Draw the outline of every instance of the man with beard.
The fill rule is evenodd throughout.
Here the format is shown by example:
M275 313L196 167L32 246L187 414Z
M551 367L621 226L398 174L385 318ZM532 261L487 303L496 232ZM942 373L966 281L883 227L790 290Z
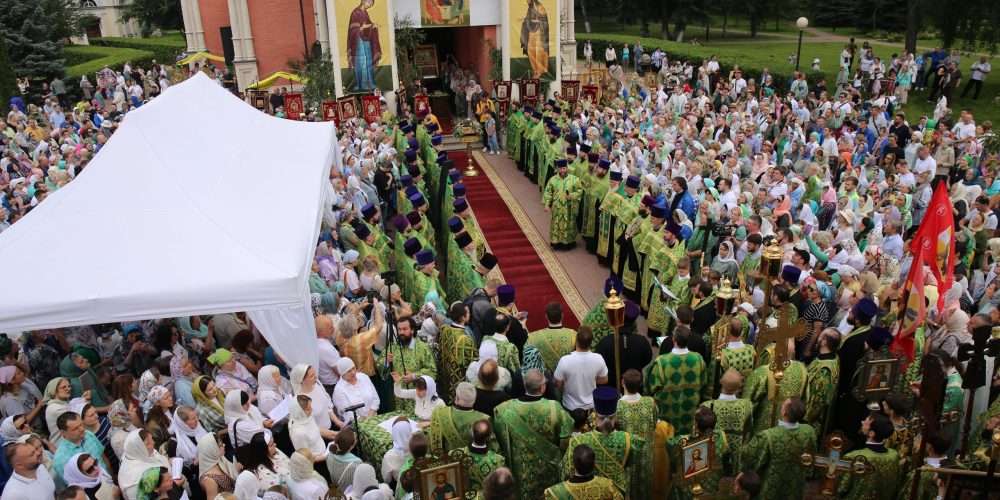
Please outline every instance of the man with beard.
M397 319L396 330L396 342L391 342L382 353L377 361L376 366L382 371L388 361L388 371L401 376L401 388L406 389L413 389L413 381L425 375L435 380L437 376L437 365L434 354L429 345L415 336L418 327L415 320L411 317ZM414 399L395 397L396 411L403 411L411 413L414 411ZM383 378L387 378L391 373L382 373Z
M596 253L598 246L598 226L601 216L600 207L609 190L609 178L607 174L611 162L606 159L600 158L596 152L590 152L587 157L589 165L588 170L582 178L585 190L582 209L582 233L588 252Z
M848 315L848 324L852 326L850 331L841 335L841 346L838 352L839 367L845 367L840 371L838 379L837 400L834 406L836 413L834 428L844 431L846 436L856 436L866 410L865 403L857 401L852 394L855 371L846 367L856 367L858 362L868 351L869 337L873 334L871 324L879 309L874 301L868 298L863 298L856 303ZM881 337L883 328L874 333ZM881 344L879 339L871 339L875 342Z
M6 447L5 453L7 461L13 468L13 473L4 488L3 493L3 499L28 500L36 498L54 498L55 490L55 483L45 467L41 467L42 463L42 452L41 448L36 449L33 445L26 443L14 443Z
M615 246L615 257L613 270L617 272L622 278L626 293L635 293L637 286L637 269L625 265L633 258L632 238L638 229L638 219L642 197L637 194L641 184L640 178L629 174L625 184L625 195L617 213L612 242Z
M440 309L444 309L443 304L447 303L445 292L442 288L438 276L439 272L435 268L436 264L434 251L428 248L424 248L416 253L414 257L416 262L414 268L415 272L412 278L413 294L411 303L418 307L421 306L429 301L435 303ZM437 297L433 296L432 292L436 292Z
M669 332L668 327L672 317L664 306L675 308L683 304L689 304L691 297L688 285L689 279L690 263L686 256L686 245L679 237L682 228L671 219L667 219L662 233L664 242L650 258L650 272L654 273L656 280L651 280L649 291L649 313L647 317L647 335L653 339ZM673 297L668 296L661 287L665 287Z
M624 201L624 187L622 183L623 176L621 170L611 170L608 189L598 209L599 216L597 234L598 239L597 246L598 261L602 264L607 265L615 262L614 229L617 223L618 210ZM607 161L610 167L610 161L602 158L601 161Z
M562 130L559 126L555 125L554 120L550 120L550 125L548 131L547 142L542 146L543 154L539 157L537 174L537 178L534 179L542 189L544 188L555 171L555 161L563 156L563 142L561 136Z
M392 252L392 244L389 238L380 227L381 216L379 208L374 203L369 203L361 209L363 226L367 228L372 237L370 245L379 259L379 266L380 272L384 272L388 270Z
M580 181L576 176L569 173L567 158L562 158L555 161L557 177L550 178L545 187L542 200L545 207L545 211L551 214L551 220L549 236L552 247L556 249L570 249L575 247L578 235L576 223L580 200L583 195L583 188Z
M649 290L652 285L653 274L649 268L650 259L664 244L662 233L665 221L666 209L664 205L654 204L648 208L648 217L643 219L637 238L642 237L635 244L638 256L639 268L638 287L640 303L641 309L648 310L649 302Z

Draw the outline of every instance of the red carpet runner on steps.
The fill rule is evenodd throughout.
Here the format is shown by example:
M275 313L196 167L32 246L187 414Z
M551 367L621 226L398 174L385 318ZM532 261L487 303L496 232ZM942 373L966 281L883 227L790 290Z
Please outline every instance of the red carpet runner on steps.
M516 304L520 311L529 311L527 324L529 332L546 327L545 306L552 301L560 302L564 308L564 327L576 329L579 323L551 276L504 201L487 176L480 169L480 175L475 177L465 177L463 181L467 188L467 199L474 212L481 230L491 249L498 259L500 269L506 282L516 287ZM465 151L453 151L448 154L458 167L464 168L467 158Z

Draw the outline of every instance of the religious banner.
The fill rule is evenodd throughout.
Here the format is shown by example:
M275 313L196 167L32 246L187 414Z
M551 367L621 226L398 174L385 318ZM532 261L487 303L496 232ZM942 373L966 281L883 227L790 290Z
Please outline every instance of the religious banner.
M581 91L581 95L583 99L589 99L591 102L596 104L598 101L599 87L595 85L584 85Z
M508 117L510 104L510 100L506 101L498 101L498 107L499 122L505 125Z
M503 81L498 81L494 80L493 83L497 101L502 102L509 101L511 97L511 83L509 80Z
M381 107L379 103L379 97L376 95L366 95L361 97L363 116L367 123L378 123L381 116Z
M355 100L353 96L347 96L338 99L337 101L339 110L339 117L342 122L358 117Z
M536 79L522 79L520 82L520 98L522 103L533 106L536 104L540 96L540 88L541 90L540 80Z
M249 93L251 105L257 109L263 112L267 113L268 109L268 92L263 90L250 90Z
M366 93L378 88L387 91L392 89L391 46L389 40L389 31L392 27L388 12L388 2L384 0L334 0L335 14L339 36L341 74L344 88L347 93Z
M436 27L469 26L470 20L470 6L471 0L418 0L420 7L421 28Z
M294 120L298 120L305 114L303 103L303 98L301 93L290 93L285 95L285 114L288 119Z
M418 116L420 116L422 111L426 109L428 112L432 112L430 104L429 96L425 95L414 96L414 113Z
M338 107L336 102L331 102L327 101L322 103L323 121L332 121L338 124L339 120L338 111Z
M561 83L561 89L562 97L574 105L579 98L580 94L580 81L576 80L563 80Z
M510 0L509 25L509 38L511 42L510 71L511 77L516 79L531 78L553 81L558 77L557 60L559 45L557 31L560 23L556 0Z

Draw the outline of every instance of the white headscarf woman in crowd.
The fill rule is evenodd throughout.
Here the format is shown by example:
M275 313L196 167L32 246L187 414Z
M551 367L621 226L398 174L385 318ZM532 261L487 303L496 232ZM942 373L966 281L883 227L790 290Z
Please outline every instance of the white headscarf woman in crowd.
M393 447L384 454L382 462L381 471L383 480L391 484L392 482L400 480L399 475L401 467L410 457L409 444L413 434L413 430L412 425L407 417L397 417L392 426L392 431Z
M264 414L269 414L272 409L288 396L291 395L291 386L288 380L284 379L281 375L280 370L275 365L264 365L258 373L258 380L259 386L257 394L257 405L260 411Z
M357 410L356 414L361 418L373 415L377 412L380 403L380 399L368 375L357 370L352 359L346 356L340 358L337 363L337 368L341 376L341 380L334 389L333 402L337 413L345 424L353 420L356 412L349 412L345 409L358 404L364 404L363 408Z
M290 456L290 476L287 485L292 494L292 500L322 500L327 494L329 487L326 481L313 467L314 457L309 449L299 449Z
M176 456L182 458L186 466L192 464L198 459L198 444L202 437L209 434L201 425L198 419L198 415L193 408L182 405L177 408L172 414L170 427L168 428L169 432L173 435L176 442Z
M118 483L126 500L135 500L138 483L146 470L152 467L171 467L167 458L154 449L152 435L144 429L137 429L130 432L125 440L124 453L118 473Z
M379 483L376 478L376 474L374 468L370 464L364 463L357 467L354 473L352 486L345 493L345 498L349 500L391 500L394 498L392 490L387 485Z
M294 366L290 374L290 383L293 395L306 395L312 400L312 417L320 429L330 429L333 421L333 405L331 397L317 379L317 370L306 364L299 364ZM339 426L342 422L337 422Z
M265 431L265 427L270 427L271 420L265 420L258 409L249 403L249 396L242 391L234 390L227 394L225 400L225 418L231 443L235 448L246 443L257 433Z
M396 397L415 400L415 413L418 419L425 422L429 422L434 411L438 406L446 406L442 399L438 397L435 381L430 376L424 375L414 382L414 389L403 389L400 382L402 377L393 372L394 384L394 393Z
M223 446L215 434L206 434L199 439L197 449L198 453L199 481L206 494L206 498L214 499L216 494L223 492L232 492L235 486L235 480L239 473L237 466L225 458Z
M116 497L114 491L115 485L113 479L98 463L96 459L87 453L76 453L66 463L61 474L66 486L77 486L86 490L87 497L99 500L112 500Z
M311 415L313 411L311 400L306 395L300 395L290 404L289 423L289 436L294 449L308 449L316 461L323 461L329 453L324 441L324 434ZM336 434L330 430L325 430L331 440Z

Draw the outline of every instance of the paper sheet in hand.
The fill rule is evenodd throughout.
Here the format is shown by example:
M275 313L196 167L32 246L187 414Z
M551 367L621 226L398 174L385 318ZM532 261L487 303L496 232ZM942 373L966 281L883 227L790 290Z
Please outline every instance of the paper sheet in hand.
M398 417L391 417L380 423L378 426L390 434L392 433L392 428L393 424ZM416 433L420 430L416 421L410 419L409 422L411 426L412 433Z
M287 396L269 412L268 417L275 422L279 422L287 419L289 415L292 398L291 396Z
M668 288L668 287L660 282L657 276L653 276L654 284L659 287L662 293L667 296L672 300L677 300L677 298Z
M183 459L179 457L171 458L171 471L172 479L176 480L183 477Z

